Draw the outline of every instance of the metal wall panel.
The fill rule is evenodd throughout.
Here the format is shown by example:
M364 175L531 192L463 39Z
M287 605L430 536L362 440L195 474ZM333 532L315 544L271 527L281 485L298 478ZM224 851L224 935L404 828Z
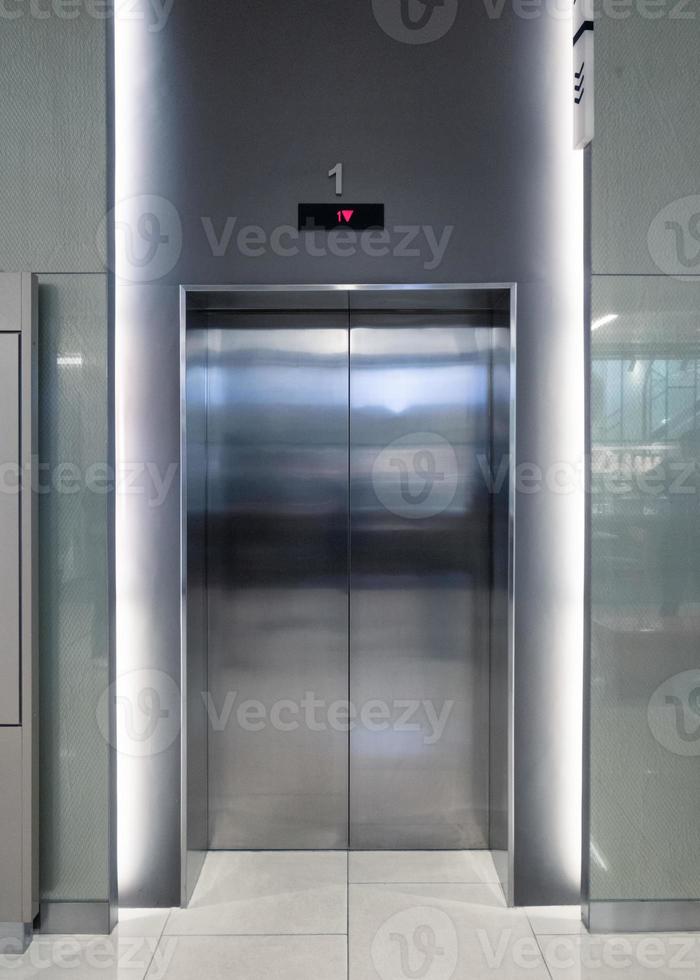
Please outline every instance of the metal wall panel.
M183 857L187 865L183 870L183 901L187 902L193 891L209 842L208 812L208 731L207 712L202 693L208 691L208 634L207 553L207 356L208 336L206 330L192 329L186 333L186 411L183 449L187 524L187 535L183 536L186 601L184 608L183 627L185 648L183 680L186 703L186 743L184 755L184 773L186 787Z
M350 841L353 848L475 848L488 846L490 498L479 462L489 456L490 329L466 327L455 314L353 314L351 318L350 478L351 499L350 698L359 718L351 733Z
M506 327L495 325L491 333L490 452L488 471L491 505L490 549L491 570L490 593L490 752L489 806L490 816L489 842L503 882L506 877L509 823L509 713L507 709L511 680L509 659L511 622L510 581L511 567L510 484L510 418L511 400L510 333Z
M0 725L19 725L21 720L20 693L21 662L20 573L20 490L19 486L20 446L20 333L2 333L0 337L0 441L0 460L4 473L0 499L0 613L2 628L0 635Z
M37 537L36 532L37 470L36 447L37 421L36 402L37 282L32 274L0 274L0 333L0 461L3 465L3 483L0 504L0 579L3 585L0 612L3 634L0 650L0 808L0 944L22 949L31 938L32 923L38 911L38 688L36 611ZM13 322L7 322L13 312L17 315Z
M348 670L347 537L348 395L347 313L237 315L230 325L209 330L208 405L207 573L209 644L209 776L210 844L212 848L344 848L347 844L347 732L328 716L333 703L347 700Z
M22 729L16 726L0 728L0 784L2 788L0 795L0 869L0 923L20 923L25 922L24 889L22 866L23 834L26 828L23 818L22 793L23 772L22 757Z

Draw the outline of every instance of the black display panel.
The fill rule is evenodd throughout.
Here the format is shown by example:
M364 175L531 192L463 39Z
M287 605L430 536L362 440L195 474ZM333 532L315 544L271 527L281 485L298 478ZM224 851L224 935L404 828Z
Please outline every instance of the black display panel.
M300 203L298 207L298 228L303 231L324 230L333 230L341 228L346 228L359 231L384 228L384 204Z

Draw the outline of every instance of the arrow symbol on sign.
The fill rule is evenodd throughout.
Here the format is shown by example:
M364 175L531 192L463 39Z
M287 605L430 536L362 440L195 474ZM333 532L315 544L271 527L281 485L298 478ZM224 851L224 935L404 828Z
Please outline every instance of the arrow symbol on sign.
M354 213L354 210L342 210L342 212L341 212L346 223L349 223Z

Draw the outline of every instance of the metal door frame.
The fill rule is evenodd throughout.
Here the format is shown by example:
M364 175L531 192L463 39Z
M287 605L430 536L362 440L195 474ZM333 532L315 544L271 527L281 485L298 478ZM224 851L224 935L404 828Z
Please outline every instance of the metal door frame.
M382 298L382 308L388 312L408 308L409 294L422 295L427 299L439 292L455 295L455 311L467 311L467 307L459 305L457 293L474 295L485 294L506 294L510 344L509 466L508 538L508 682L507 686L508 798L508 845L506 879L501 881L508 905L513 905L514 844L514 655L513 577L514 557L516 430L516 335L517 283L509 283L279 284L180 285L180 632L181 656L180 673L181 739L180 834L180 856L181 906L186 907L189 901L187 831L187 763L188 759L187 728L187 468L186 387L188 315L196 312L261 309L273 311L313 310L353 310L351 302L340 302L342 295L377 294ZM237 298L238 302L227 307L220 303L226 294ZM264 298L264 303L255 301L256 296ZM427 302L422 308L429 310L431 305ZM482 304L473 309L485 309Z

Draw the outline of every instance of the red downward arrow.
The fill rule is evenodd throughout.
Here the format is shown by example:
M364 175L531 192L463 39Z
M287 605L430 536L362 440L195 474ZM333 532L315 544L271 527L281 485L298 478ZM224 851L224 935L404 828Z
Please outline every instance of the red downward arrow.
M349 223L351 219L354 212L353 210L343 210L342 213L343 217L347 224L348 223Z

